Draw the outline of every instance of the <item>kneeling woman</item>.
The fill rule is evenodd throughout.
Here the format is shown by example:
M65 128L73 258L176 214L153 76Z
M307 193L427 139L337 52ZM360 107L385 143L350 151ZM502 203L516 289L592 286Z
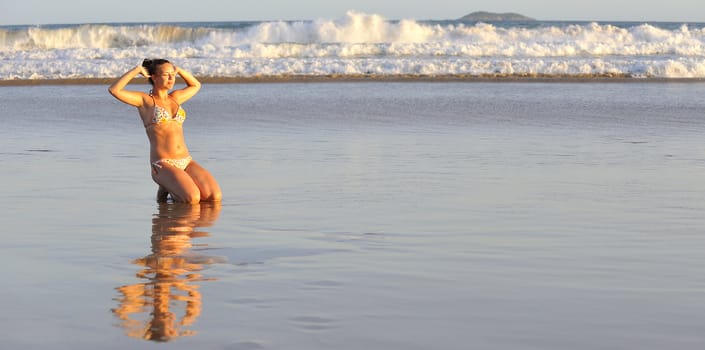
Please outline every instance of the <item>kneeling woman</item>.
M200 82L188 72L163 59L146 60L140 65L127 72L109 87L109 92L121 102L137 107L140 116L145 127L150 144L150 159L153 179L159 186L157 201L165 201L170 193L173 200L178 202L195 203L202 201L219 201L221 197L220 187L212 175L204 168L191 158L184 139L183 126L186 114L181 105L195 95L200 90ZM128 83L140 74L148 78L153 87L149 94L143 92L124 90ZM181 76L187 86L181 89L169 92L174 86L177 75Z

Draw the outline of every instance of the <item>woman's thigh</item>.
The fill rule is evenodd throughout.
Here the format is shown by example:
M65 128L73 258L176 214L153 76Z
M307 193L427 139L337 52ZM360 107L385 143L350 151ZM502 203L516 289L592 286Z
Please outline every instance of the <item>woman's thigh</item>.
M152 177L155 182L163 187L171 194L173 199L179 202L198 203L201 197L199 188L189 174L180 169L168 164L164 164L161 168L153 166L152 169Z
M221 190L216 180L208 171L195 161L192 161L185 170L185 171L192 179L195 184L199 188L202 200L211 201L218 201L222 198Z

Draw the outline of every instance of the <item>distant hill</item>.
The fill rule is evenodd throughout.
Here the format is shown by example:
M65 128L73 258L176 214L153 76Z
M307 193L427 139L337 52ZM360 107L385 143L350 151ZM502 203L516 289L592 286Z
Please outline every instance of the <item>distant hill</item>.
M469 21L535 21L535 19L518 14L514 13L496 13L481 11L477 11L479 12L474 12L460 18L458 20Z

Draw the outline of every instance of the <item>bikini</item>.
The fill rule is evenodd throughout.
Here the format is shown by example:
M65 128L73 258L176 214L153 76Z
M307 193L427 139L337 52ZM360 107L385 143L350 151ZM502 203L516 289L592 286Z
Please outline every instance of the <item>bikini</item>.
M183 124L186 118L186 113L181 106L177 104L178 108L175 116L172 117L170 112L166 109L156 104L154 97L150 94L154 102L154 114L150 124L146 126L147 129L159 124L171 122L176 122L180 124ZM152 165L158 168L162 168L162 163L166 163L182 170L186 169L192 160L192 156L186 156L188 157L177 159L160 159L152 163Z

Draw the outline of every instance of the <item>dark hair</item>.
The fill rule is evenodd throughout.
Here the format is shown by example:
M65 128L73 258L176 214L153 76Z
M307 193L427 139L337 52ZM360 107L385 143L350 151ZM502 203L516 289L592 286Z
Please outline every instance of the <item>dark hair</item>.
M154 85L154 81L152 80L151 76L155 74L158 67L164 64L171 64L171 62L165 59L144 59L142 66L146 68L150 76L149 80L150 84Z

